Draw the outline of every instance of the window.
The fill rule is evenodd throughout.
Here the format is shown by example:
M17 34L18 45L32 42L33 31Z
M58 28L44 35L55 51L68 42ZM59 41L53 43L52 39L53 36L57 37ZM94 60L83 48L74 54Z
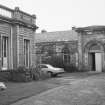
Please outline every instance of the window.
M66 64L70 63L70 55L68 54L63 54L63 59Z
M4 70L6 70L8 66L8 61L7 63L8 59L7 61L8 57L7 58L8 54L8 37L0 35L0 56L1 64L1 68Z
M27 67L29 67L29 56L30 54L29 55L30 51L30 47L29 49L30 45L30 41L26 39L24 39L24 65Z
M68 47L65 46L62 50L63 58L64 63L69 64L70 62L70 52L68 48Z
M40 65L41 68L48 68L48 67L44 65Z
M7 58L7 37L3 37L3 45L2 43L4 50L3 54L5 58L6 56Z

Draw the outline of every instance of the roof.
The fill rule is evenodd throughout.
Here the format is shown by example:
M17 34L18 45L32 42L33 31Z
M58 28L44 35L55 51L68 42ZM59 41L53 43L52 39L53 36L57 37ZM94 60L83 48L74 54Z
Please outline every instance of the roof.
M34 34L37 35L35 37L36 43L46 42L50 42L63 41L71 41L78 40L77 37L77 32L76 32L73 30L69 30L67 31L62 31L50 32L38 33Z
M0 8L2 8L12 12L14 12L14 10L16 10L18 8L18 11L22 13L31 17L36 18L36 15L30 15L30 14L19 9L19 7L14 7L16 8L14 9L12 9L0 4Z
M78 31L88 31L101 30L105 30L105 26L103 25L92 25L94 26L81 27L75 29Z

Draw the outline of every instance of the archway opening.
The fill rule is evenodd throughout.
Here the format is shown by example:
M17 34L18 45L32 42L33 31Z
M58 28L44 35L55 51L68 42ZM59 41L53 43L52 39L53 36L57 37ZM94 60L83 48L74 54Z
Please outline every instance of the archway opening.
M88 54L88 65L91 71L103 72L102 71L103 66L102 68L103 65L103 60L102 56L103 58L104 49L102 45L103 44L96 42L98 43L94 42L96 43L88 43L88 45L84 47L86 47L86 52L84 52Z

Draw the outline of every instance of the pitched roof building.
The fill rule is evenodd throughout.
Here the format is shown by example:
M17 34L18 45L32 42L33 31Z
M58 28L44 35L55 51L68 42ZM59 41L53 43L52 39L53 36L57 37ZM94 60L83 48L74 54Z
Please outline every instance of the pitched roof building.
M66 31L62 31L50 32L36 33L36 38L35 36L36 43L43 42L53 42L64 41L68 41L72 40L70 41L74 40L78 40L77 34L78 33L73 30L68 30Z
M40 63L51 63L49 62L45 62L48 61L49 58L57 56L61 57L64 62L69 65L72 61L72 65L78 66L77 56L78 36L77 32L73 30L68 30L66 31L62 31L50 32L36 33L35 37L36 45L36 46L37 62Z
M36 34L36 39L35 37L36 43L36 51L38 59L40 59L40 61L38 62L44 63L49 60L48 59L48 57L59 56L61 57L64 63L64 64L71 65L78 67L79 70L87 71L95 71L100 72L105 71L105 35L105 26L89 26L87 27L72 28L74 29L67 31L49 32L46 32L38 34Z

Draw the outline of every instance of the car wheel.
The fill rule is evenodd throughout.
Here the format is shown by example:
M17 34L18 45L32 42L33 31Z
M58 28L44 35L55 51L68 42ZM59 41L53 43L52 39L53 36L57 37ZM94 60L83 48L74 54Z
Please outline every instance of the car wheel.
M48 76L51 77L52 77L53 73L52 75L52 72L47 72Z

